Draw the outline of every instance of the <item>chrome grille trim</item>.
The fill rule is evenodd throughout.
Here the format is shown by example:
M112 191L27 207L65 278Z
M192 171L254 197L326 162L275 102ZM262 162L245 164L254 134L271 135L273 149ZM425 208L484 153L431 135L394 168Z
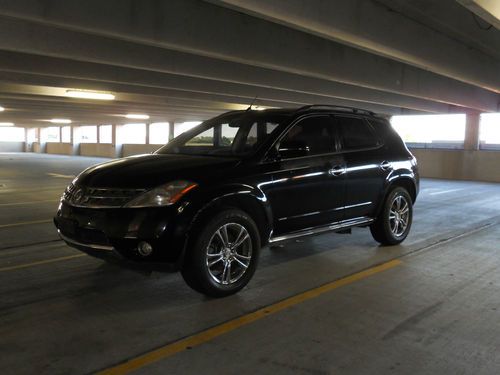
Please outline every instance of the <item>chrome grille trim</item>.
M117 208L122 206L135 197L146 191L146 189L109 188L91 188L83 186L76 186L72 183L67 188L63 196L63 201L68 204L75 207L90 208Z

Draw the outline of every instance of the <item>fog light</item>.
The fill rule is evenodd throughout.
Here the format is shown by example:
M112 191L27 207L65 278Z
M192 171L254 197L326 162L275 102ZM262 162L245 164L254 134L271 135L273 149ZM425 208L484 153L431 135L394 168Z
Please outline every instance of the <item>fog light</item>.
M149 256L153 252L153 248L152 247L149 243L143 241L139 243L137 249L138 253L142 256L145 257Z

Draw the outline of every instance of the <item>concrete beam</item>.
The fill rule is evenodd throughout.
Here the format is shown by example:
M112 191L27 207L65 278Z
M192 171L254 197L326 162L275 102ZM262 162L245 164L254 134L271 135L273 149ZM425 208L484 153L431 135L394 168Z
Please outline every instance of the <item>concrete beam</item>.
M476 15L494 27L498 30L500 30L500 2L497 0L457 0L459 3L468 9Z
M455 0L387 0L375 0L379 3L387 7L390 11L402 14L422 24L464 44L472 49L478 50L490 56L494 57L497 61L500 60L500 32L492 28L485 30L484 25L479 25L477 21L469 10L464 7L458 5Z
M243 109L258 95L257 104L268 107L295 107L315 103L361 107L378 113L391 114L400 114L404 112L410 112L397 107L364 102L356 100L350 100L293 92L282 92L278 90L265 88L260 90L247 92L244 97L211 93L187 91L182 89L166 89L155 87L148 87L106 82L103 86L103 83L76 79L62 79L57 77L37 76L26 74L0 72L0 89L5 86L5 90L18 90L25 93L36 89L36 93L40 95L64 95L66 88L78 88L92 90L105 90L115 93L117 99L121 99L126 95L134 97L136 102L143 103L149 102L153 103L164 102L167 98L173 100L195 100L203 108L215 107L211 102L226 103L237 105L233 108L225 107L225 109ZM8 80L26 83L7 84L2 82ZM442 108L450 109L449 106L441 104Z
M274 81L268 82L264 87L260 81L255 84L227 82L203 78L178 75L98 64L18 53L0 51L0 71L7 72L6 79L12 79L12 72L19 73L27 73L53 77L86 79L94 82L102 82L101 90L107 89L107 83L118 83L142 87L151 87L173 89L209 94L233 96L242 98L253 99L256 95L263 100L267 99L277 101L301 103L324 103L329 100L333 102L337 99L356 101L353 105L362 106L366 103L391 106L426 112L441 113L460 111L460 107L402 95L359 87L335 82L329 82L319 79L278 72L274 76ZM268 87L269 84L277 84L279 88ZM246 77L237 77L240 81L244 81ZM17 82L28 83L18 79Z
M472 50L466 45L402 14L393 11L375 1L359 0L342 0L332 1L310 0L275 0L271 2L264 0L211 0L210 2L226 6L326 38L343 43L423 69L477 86L500 93L500 61L480 51Z
M104 2L92 0L83 2L77 1L60 2L54 7L37 6L29 10L40 13L27 16L21 12L14 12L3 4L12 6L13 2L3 1L0 9L6 14L35 19L39 22L64 26L65 30L41 24L7 18L0 21L0 33L9 37L0 39L0 49L38 54L113 65L228 81L232 81L235 70L241 76L245 70L255 67L265 68L272 72L279 71L349 84L487 111L496 111L498 106L498 95L421 69L279 25L206 3L193 0L175 0L159 3L151 0L141 1L140 7L132 9L132 3L115 0ZM87 34L67 29L72 28L106 36L100 36ZM156 14L161 14L161 22L150 24ZM247 46L242 40L252 41L252 49ZM123 39L134 40L134 44Z

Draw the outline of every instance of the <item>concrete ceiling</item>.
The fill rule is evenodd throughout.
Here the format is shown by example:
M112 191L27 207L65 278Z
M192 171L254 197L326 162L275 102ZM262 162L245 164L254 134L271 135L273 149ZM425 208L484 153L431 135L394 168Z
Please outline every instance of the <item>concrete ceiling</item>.
M0 115L0 122L12 122L25 126L45 126L50 118L71 118L75 124L131 122L123 117L127 113L148 113L153 121L179 121L204 119L228 110L244 108L257 96L257 106L290 107L313 103L350 105L388 114L480 111L499 112L500 93L500 31L493 27L482 27L474 13L454 0L340 0L332 1L310 0L161 0L0 0L0 106L7 108ZM67 89L95 90L113 93L117 97L113 102L66 98Z

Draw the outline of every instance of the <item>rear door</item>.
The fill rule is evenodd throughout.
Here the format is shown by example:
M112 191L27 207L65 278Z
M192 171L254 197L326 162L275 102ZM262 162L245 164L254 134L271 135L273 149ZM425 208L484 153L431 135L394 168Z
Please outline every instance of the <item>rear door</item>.
M370 124L362 117L346 115L338 115L336 117L340 139L341 152L346 163L346 175L345 182L346 186L345 205L345 220L366 216L373 217L385 181L392 167L384 150L383 143Z

